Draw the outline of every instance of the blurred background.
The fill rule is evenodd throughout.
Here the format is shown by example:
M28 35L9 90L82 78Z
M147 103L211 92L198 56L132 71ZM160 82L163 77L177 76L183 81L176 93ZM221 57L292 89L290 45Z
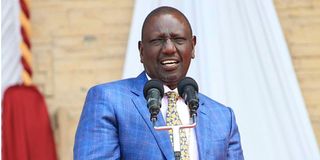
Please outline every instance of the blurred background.
M128 43L130 28L134 11L135 0L33 0L29 2L31 34L30 39L32 45L31 50L32 59L31 66L33 72L32 81L38 88L45 98L55 142L58 156L60 160L65 160L72 159L74 138L75 132L87 91L92 86L101 83L109 82L115 80L121 79L123 74L126 51ZM320 143L320 0L275 0L273 1L290 54L295 73L297 77L314 133L317 140L318 148Z

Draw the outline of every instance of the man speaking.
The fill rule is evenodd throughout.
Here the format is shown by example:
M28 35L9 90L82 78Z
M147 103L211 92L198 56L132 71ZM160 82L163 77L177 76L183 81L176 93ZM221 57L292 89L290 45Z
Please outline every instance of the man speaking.
M143 24L141 39L138 44L140 55L140 60L144 67L144 71L137 78L126 79L104 84L98 85L90 89L86 98L76 135L74 149L74 159L79 160L106 159L132 159L169 160L175 159L172 130L159 131L154 129L154 124L150 119L149 104L145 98L144 93L144 88L148 80L157 80L164 89L162 98L160 98L159 107L160 113L153 112L155 125L186 125L190 123L190 109L196 114L196 124L195 128L180 129L180 159L185 160L189 159L218 160L242 160L243 156L238 129L232 109L224 106L200 93L194 92L198 99L197 107L193 108L189 108L185 102L186 98L178 94L178 84L185 78L191 61L195 56L196 37L192 33L192 29L188 20L183 13L174 8L168 7L161 7L152 11L146 18Z

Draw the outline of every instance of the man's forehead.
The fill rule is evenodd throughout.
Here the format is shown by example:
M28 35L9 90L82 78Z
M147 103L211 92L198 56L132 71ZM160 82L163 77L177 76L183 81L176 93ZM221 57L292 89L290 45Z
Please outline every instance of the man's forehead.
M155 24L160 25L162 25L174 23L178 23L184 25L188 24L187 23L183 18L183 17L172 14L162 14L160 15L151 17L149 21L146 24L147 26Z
M170 15L165 15L163 14L159 16L161 17L155 17L150 19L150 20L145 26L143 35L144 34L148 34L144 36L151 37L155 37L162 36L160 37L166 36L164 37L171 36L175 37L178 36L184 36L191 35L191 33L189 29L186 21L182 21L181 17L180 19L174 16Z
M165 23L165 18L162 18L167 16L173 18L177 20L184 26L188 28L187 30L189 31L192 36L192 30L189 22L182 12L174 8L169 7L161 7L152 11L146 18L143 25L142 30L142 38L143 40L143 35L147 28L148 30L149 28L149 27L157 23Z

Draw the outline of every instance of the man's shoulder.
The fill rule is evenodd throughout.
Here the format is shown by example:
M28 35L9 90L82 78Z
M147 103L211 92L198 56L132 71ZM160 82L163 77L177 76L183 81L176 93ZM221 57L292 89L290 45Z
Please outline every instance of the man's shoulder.
M134 79L136 78L127 78L129 79L125 79L117 80L109 82L98 84L90 88L92 89L89 90L102 90L100 89L107 90L124 90L122 91L132 88L132 87L134 83Z
M203 106L202 107L201 109L199 108L201 110L205 112L209 115L216 117L221 117L218 119L231 120L234 115L233 110L232 108L216 101L200 93L199 95L200 103L199 107Z
M147 78L144 71L137 76L138 77L133 78L129 78L113 81L96 85L91 88L90 90L100 89L109 90L125 91L130 90L134 88L137 90L139 90L143 89L143 86L147 80Z
M229 110L230 108L223 104L218 102L215 100L214 100L207 96L201 93L199 93L200 103L204 103L207 107L208 106L218 109L225 109Z

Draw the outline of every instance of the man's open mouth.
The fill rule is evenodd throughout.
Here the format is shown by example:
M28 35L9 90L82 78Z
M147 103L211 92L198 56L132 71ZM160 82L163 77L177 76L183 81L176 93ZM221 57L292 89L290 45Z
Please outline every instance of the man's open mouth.
M176 60L165 60L160 63L163 65L170 65L180 63Z
M161 63L163 66L165 70L173 70L177 68L179 63L179 61L177 60L165 60L161 61Z

